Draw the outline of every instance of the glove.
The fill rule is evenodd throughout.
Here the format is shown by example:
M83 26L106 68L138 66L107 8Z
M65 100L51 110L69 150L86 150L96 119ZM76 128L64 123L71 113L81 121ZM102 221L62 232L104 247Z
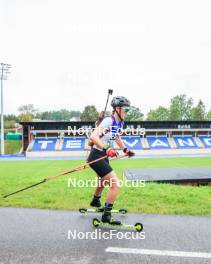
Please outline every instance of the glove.
M105 150L108 157L117 157L117 152L113 149L109 147L109 148L103 150Z
M123 152L128 155L129 158L135 156L135 153L133 151L129 150L126 148L124 148Z

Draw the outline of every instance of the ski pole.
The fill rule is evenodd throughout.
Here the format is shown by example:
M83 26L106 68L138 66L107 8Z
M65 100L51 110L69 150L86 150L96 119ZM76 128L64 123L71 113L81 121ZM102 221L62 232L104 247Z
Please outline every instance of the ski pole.
M45 178L41 181L32 185L26 187L18 190L14 192L4 195L3 194L3 198L6 198L13 195L23 191L34 187L40 184L47 182L47 181L55 179L68 174L78 171L88 168L91 164L95 163L108 157L107 155L104 156L99 158L90 162L89 162L77 167L70 170L65 171L54 176L49 176ZM125 153L124 155L120 155L115 158L111 159L110 161L111 161L123 158L123 157L127 156Z
M97 122L96 120L95 126L97 126L101 123L105 116L108 103L110 95L114 94L113 93L113 90L112 89L108 89L108 93L106 102L105 106L104 111L101 112L99 116Z
M108 94L106 103L104 111L104 115L106 113L107 105L108 104L109 96L113 94L113 90L112 89L108 89Z

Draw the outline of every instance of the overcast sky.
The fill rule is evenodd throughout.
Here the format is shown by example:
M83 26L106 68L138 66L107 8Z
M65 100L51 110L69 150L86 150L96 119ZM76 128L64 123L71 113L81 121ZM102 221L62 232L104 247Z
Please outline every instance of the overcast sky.
M201 98L206 105L207 109L211 109L211 1L177 0L178 1L164 0L127 1L121 0L95 0L0 0L0 62L9 63L13 66L8 80L4 84L5 113L17 113L17 109L20 105L32 103L41 111L65 108L69 110L81 110L86 104L95 104L100 111L104 106L108 88L113 89L115 95L127 96L135 106L139 107L145 113L159 105L168 106L171 97L178 94L184 93L194 98L195 103Z

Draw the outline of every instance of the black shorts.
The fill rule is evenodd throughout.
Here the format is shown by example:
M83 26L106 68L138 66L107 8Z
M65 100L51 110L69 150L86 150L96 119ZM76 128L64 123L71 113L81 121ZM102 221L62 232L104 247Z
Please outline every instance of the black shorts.
M90 165L90 166L97 174L101 178L105 176L113 170L110 165L109 162L109 161L108 157L97 162ZM89 162L104 156L106 155L105 151L101 151L97 149L93 148L92 149L88 157L87 161Z

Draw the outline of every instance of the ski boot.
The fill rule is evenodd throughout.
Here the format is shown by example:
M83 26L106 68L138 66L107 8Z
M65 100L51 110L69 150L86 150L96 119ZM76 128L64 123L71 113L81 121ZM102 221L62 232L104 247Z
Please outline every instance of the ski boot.
M100 198L102 197L98 197L94 195L94 196L91 202L90 201L90 206L97 207L97 208L101 207L101 206Z
M112 205L109 204L105 206L103 214L101 219L102 223L107 223L111 225L121 225L121 221L117 220L116 221L113 217L112 219L111 213L112 209Z

